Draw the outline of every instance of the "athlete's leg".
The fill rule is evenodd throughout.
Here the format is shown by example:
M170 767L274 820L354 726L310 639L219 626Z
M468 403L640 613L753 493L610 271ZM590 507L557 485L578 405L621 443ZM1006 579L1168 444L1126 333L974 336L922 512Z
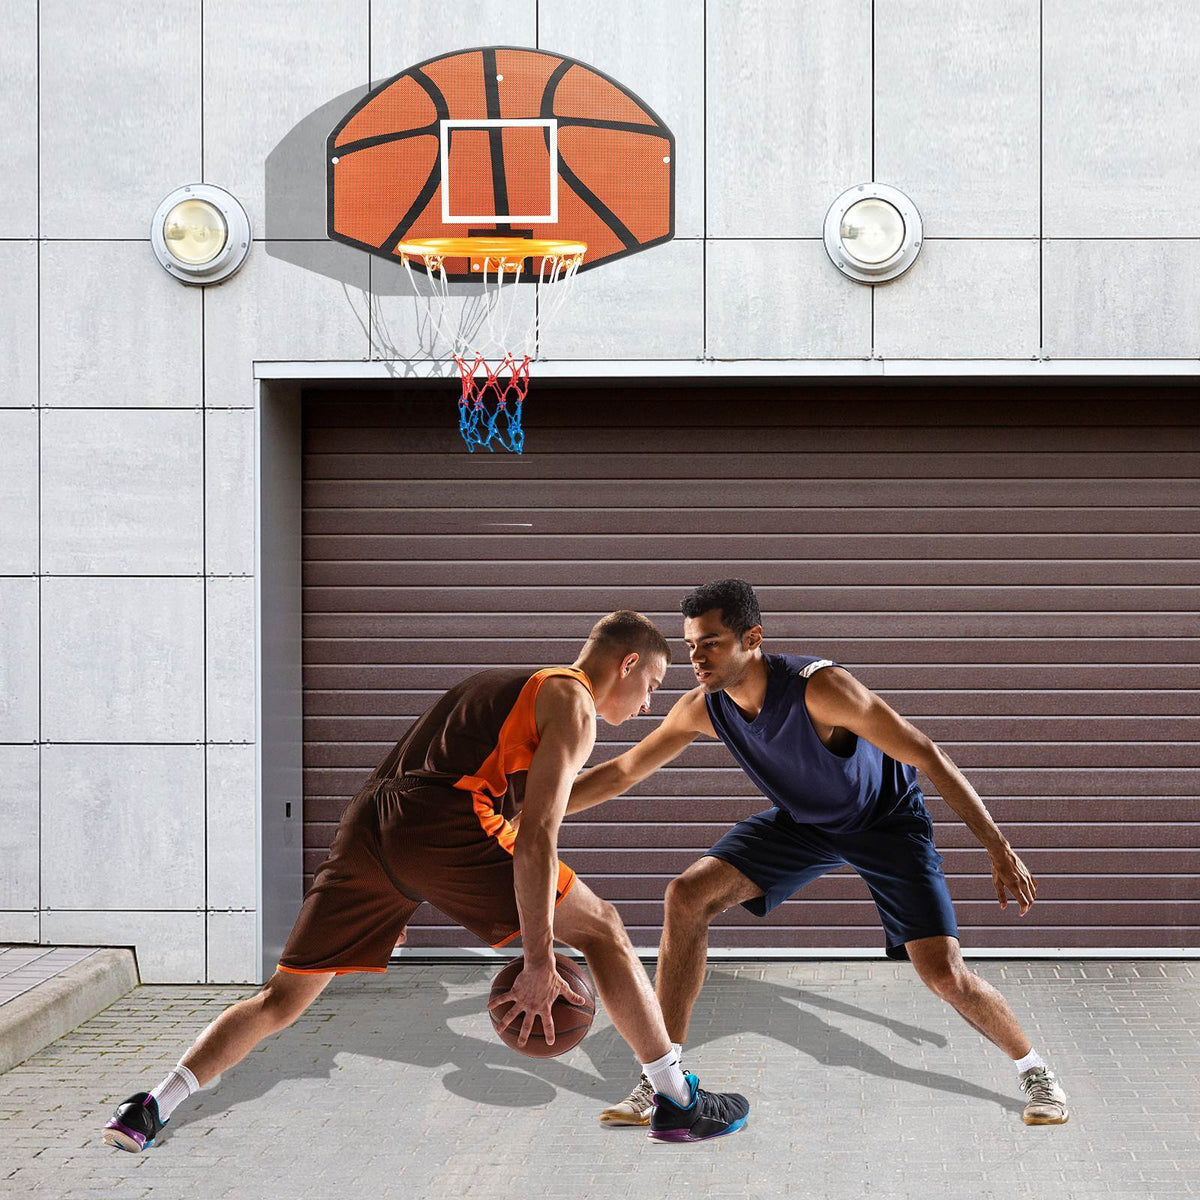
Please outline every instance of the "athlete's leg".
M583 952L601 998L615 1026L642 1063L650 1063L669 1053L671 1046L648 976L634 949L619 915L612 905L599 897L577 878L570 891L556 906L554 914L554 937Z
M745 1097L735 1093L713 1093L702 1090L695 1074L683 1075L649 982L616 909L578 881L555 907L555 937L582 950L612 1021L636 1055L644 1072L645 1111L611 1123L650 1126L649 1137L662 1141L693 1142L735 1131L745 1124L750 1106Z
M1004 997L991 985L968 969L963 961L958 940L947 936L933 936L905 942L909 956L920 977L933 992L952 1005L961 1016L980 1033L1002 1049L1014 1060L1023 1058L1031 1050L1031 1042Z
M232 1005L206 1027L180 1061L193 1073L202 1087L228 1068L240 1061L266 1037L293 1023L317 997L333 977L333 973L299 974L277 970L258 993Z
M682 1044L686 1040L691 1012L702 985L707 955L709 926L714 917L731 906L762 895L762 889L731 864L718 858L705 855L671 882L666 890L664 930L661 936L655 990L671 1041Z
M344 812L327 859L318 869L278 961L291 970L277 969L257 994L231 1006L208 1026L181 1060L201 1086L244 1058L261 1040L293 1023L326 987L338 968L384 971L390 953L420 902L402 894L383 869L374 848L378 838L377 810L373 793L361 790Z
M258 994L231 1006L212 1022L153 1092L140 1091L121 1102L101 1133L104 1143L135 1154L153 1145L177 1105L185 1098L217 1077L222 1071L243 1059L263 1038L282 1029L297 1018L332 978L332 973L302 975L277 972Z

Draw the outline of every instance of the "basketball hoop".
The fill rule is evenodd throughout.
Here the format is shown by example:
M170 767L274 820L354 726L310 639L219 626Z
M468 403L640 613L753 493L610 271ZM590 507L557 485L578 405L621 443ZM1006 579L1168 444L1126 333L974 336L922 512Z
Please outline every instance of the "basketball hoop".
M396 247L416 294L426 301L434 331L449 345L461 378L460 431L469 450L494 449L493 442L513 453L522 453L524 440L521 418L529 383L531 359L536 355L542 330L564 306L587 249L582 242L498 236L408 239ZM531 293L514 285L533 282L531 313L521 313ZM469 274L472 283L452 286L451 278Z

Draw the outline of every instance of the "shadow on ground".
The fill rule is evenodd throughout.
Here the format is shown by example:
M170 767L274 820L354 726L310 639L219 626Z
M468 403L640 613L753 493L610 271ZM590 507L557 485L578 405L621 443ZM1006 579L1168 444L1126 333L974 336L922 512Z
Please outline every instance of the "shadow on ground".
M560 1059L524 1059L487 1033L483 1037L454 1028L449 1022L483 1016L492 967L454 967L453 983L441 979L397 980L398 973L334 981L295 1025L262 1043L248 1058L225 1073L215 1089L206 1090L177 1112L160 1139L164 1143L177 1128L261 1097L283 1079L332 1078L338 1075L337 1056L346 1053L437 1070L450 1067L441 1080L447 1090L472 1101L513 1109L544 1105L562 1088L594 1100L598 1107L621 1099L637 1080L632 1054L611 1023L596 1027L577 1050ZM992 1103L1009 1112L1021 1113L1019 1100L947 1074L908 1066L822 1017L821 1012L877 1026L912 1044L946 1045L945 1036L817 992L712 970L696 1008L684 1059L703 1060L703 1045L729 1035L750 1033L788 1045L813 1060L814 1067L852 1069L873 1076ZM737 1088L736 1079L711 1079L711 1086ZM753 1024L737 1027L729 1014ZM442 1004L431 1008L431 999L438 994Z

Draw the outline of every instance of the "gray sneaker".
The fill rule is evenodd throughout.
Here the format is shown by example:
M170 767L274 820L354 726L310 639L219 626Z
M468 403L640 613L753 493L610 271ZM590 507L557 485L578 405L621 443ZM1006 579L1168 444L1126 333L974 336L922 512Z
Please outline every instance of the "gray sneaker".
M1026 1125L1048 1125L1065 1123L1069 1117L1065 1093L1054 1073L1046 1067L1034 1067L1022 1073L1019 1078L1021 1089L1028 1098L1023 1113L1023 1120Z
M602 1124L613 1126L648 1126L651 1120L654 1090L648 1078L642 1073L638 1084L625 1099L601 1112L599 1119Z

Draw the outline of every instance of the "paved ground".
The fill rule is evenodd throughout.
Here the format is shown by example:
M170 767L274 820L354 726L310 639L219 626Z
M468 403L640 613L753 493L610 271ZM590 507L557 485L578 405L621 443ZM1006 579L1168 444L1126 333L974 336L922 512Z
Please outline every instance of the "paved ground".
M1188 962L977 963L973 969L1003 990L1066 1085L1074 1110L1066 1127L1025 1128L1012 1065L917 981L907 963L716 964L710 970L684 1058L711 1085L736 1084L755 1104L747 1130L718 1142L686 1147L651 1144L641 1130L608 1130L594 1120L599 1107L623 1095L634 1079L631 1056L602 1015L583 1045L559 1060L523 1060L494 1039L484 1010L490 969L464 964L413 964L337 980L302 1018L178 1109L159 1145L138 1157L105 1147L97 1137L113 1106L132 1090L153 1087L204 1024L250 988L143 986L0 1079L0 1196L240 1198L341 1200L348 1197L462 1198L697 1197L898 1199L1160 1197L1200 1193L1200 1099L1195 1033L1200 1026L1200 967Z

